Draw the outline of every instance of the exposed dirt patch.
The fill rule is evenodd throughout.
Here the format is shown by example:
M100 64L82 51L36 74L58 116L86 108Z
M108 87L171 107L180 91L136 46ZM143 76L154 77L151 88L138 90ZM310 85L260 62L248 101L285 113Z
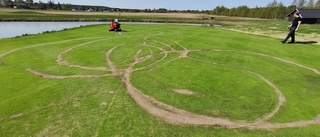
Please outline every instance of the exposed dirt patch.
M101 101L100 106L107 106L109 104L106 102L102 102Z
M180 94L189 95L193 95L196 94L192 91L185 89L172 89L173 91Z
M21 113L19 114L13 115L8 118L12 119L16 119L22 116L24 114Z
M318 122L320 122L320 115L318 115L315 120Z

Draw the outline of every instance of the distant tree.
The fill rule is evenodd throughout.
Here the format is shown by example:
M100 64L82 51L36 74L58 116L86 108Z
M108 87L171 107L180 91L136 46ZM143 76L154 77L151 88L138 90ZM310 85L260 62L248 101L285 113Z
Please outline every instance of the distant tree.
M48 3L48 7L49 9L53 9L54 8L54 4L53 1L49 0Z
M0 6L4 6L4 0L0 0Z
M250 10L249 17L254 18L259 18L256 16L260 9L259 7L254 7L256 8L253 8Z
M213 14L220 15L224 15L222 13L227 10L228 10L226 7L222 6L218 6L213 10Z
M228 16L235 16L236 12L236 8L233 8L229 10L229 12Z
M157 10L161 13L165 13L169 11L168 10L164 8L159 8L159 10Z
M239 6L238 8L237 6L236 13L238 13L238 16L244 17L248 17L248 15L250 11L249 7L245 6Z
M281 2L279 2L278 5L278 7L284 7L284 4Z
M299 0L297 7L299 8L303 8L306 4L307 1L305 0Z
M71 10L72 9L72 5L70 4L63 4L65 3L61 4L62 11L63 10Z
M15 0L14 3L14 4L19 5L21 5L25 2L22 0Z
M40 0L39 1L39 9L47 9L47 7L45 3L44 3Z
M291 5L298 6L298 0L293 0L291 4Z
M285 19L287 14L289 13L296 8L296 5L292 5L287 7L282 4L284 3L280 2L274 1L273 2L268 4L268 7L260 7L250 8L246 6L240 6L236 8L233 8L229 9L223 6L217 6L216 8L209 12L209 14L220 15L232 16L247 17L257 18L270 19Z
M307 4L306 5L307 8L314 8L315 6L314 0L309 0Z
M151 12L151 9L144 9L143 12Z
M59 1L57 7L58 10L62 10L62 7Z
M278 6L278 2L275 0L274 1L269 3L267 6L268 7L277 7Z
M26 4L30 6L31 4L32 6L34 2L32 1L34 0L26 0Z
M288 14L286 10L287 8L281 3L279 3L278 6L274 12L274 19L285 19L286 15L287 14Z
M316 9L317 8L320 8L320 0L318 0L315 4Z

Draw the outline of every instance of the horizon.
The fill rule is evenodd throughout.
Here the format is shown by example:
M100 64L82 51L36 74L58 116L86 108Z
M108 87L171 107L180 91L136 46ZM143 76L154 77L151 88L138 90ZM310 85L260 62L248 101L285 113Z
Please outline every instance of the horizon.
M171 1L167 0L158 1L154 0L135 0L134 2L127 0L111 0L107 1L99 0L88 1L80 0L57 0L59 1L54 1L54 3L67 4L79 5L98 6L102 6L115 8L128 9L157 9L164 8L170 10L212 10L216 8L218 6L223 6L229 8L233 8L241 6L248 6L249 8L260 7L266 7L268 4L273 2L273 0L264 0L256 1L240 0L236 1L230 0L219 1L213 0L203 0L201 1L191 0L187 2L180 0ZM290 6L292 2L290 1L292 0L282 0L276 2L280 3L280 2L285 6Z

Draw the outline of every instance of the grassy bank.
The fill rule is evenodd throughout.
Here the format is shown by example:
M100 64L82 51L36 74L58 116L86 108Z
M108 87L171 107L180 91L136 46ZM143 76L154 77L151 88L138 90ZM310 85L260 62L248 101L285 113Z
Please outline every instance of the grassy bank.
M221 28L174 25L122 25L124 32L108 32L108 26L99 25L79 28L52 33L0 40L0 95L0 134L6 136L271 136L287 137L296 136L318 136L320 132L320 124L307 124L303 126L295 125L300 122L319 121L320 107L319 101L320 77L314 70L319 70L320 46L313 44L280 44L280 39L225 30ZM279 103L279 96L275 91L274 85L282 94L285 99L273 116L256 125L269 123L273 126L283 123L290 123L296 126L291 127L263 129L248 129L247 127L232 129L222 126L182 124L171 124L161 117L155 115L136 102L133 96L129 91L124 74L130 75L128 81L141 93L173 107L192 113L201 115L251 123L274 111ZM193 94L177 93L175 89L187 90Z
M208 16L204 14L172 14L148 13L149 14L143 13L120 13L110 12L112 13L106 12L82 12L60 11L36 10L22 10L6 9L2 9L0 12L0 21L109 21L116 18L123 22L155 22L178 23L203 23L203 18Z
M12 9L0 8L0 21L42 21L52 21L50 22L61 21L71 22L76 21L97 21L108 22L116 18L121 22L148 22L171 23L181 23L204 24L217 25L221 25L226 28L249 33L260 34L269 36L280 37L284 37L287 33L287 27L289 24L289 22L285 20L270 20L253 18L231 17L202 14L175 13L146 13L106 12L81 12L61 11L39 10L28 10ZM306 35L301 35L306 38L315 38L319 43L320 35L319 24L313 25L303 24L299 30L298 34L308 34ZM207 20L211 17L215 17L215 20Z

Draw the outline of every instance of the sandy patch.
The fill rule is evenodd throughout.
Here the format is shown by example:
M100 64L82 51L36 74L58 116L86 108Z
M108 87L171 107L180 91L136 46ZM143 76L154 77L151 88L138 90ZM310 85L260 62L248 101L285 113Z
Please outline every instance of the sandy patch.
M12 119L16 119L22 116L24 114L21 113L19 114L13 115L8 118Z
M315 120L318 122L320 122L320 115L318 115Z
M180 94L189 95L193 95L196 94L192 91L185 89L172 89L173 91Z
M106 102L102 102L101 101L100 106L107 106L109 104Z

